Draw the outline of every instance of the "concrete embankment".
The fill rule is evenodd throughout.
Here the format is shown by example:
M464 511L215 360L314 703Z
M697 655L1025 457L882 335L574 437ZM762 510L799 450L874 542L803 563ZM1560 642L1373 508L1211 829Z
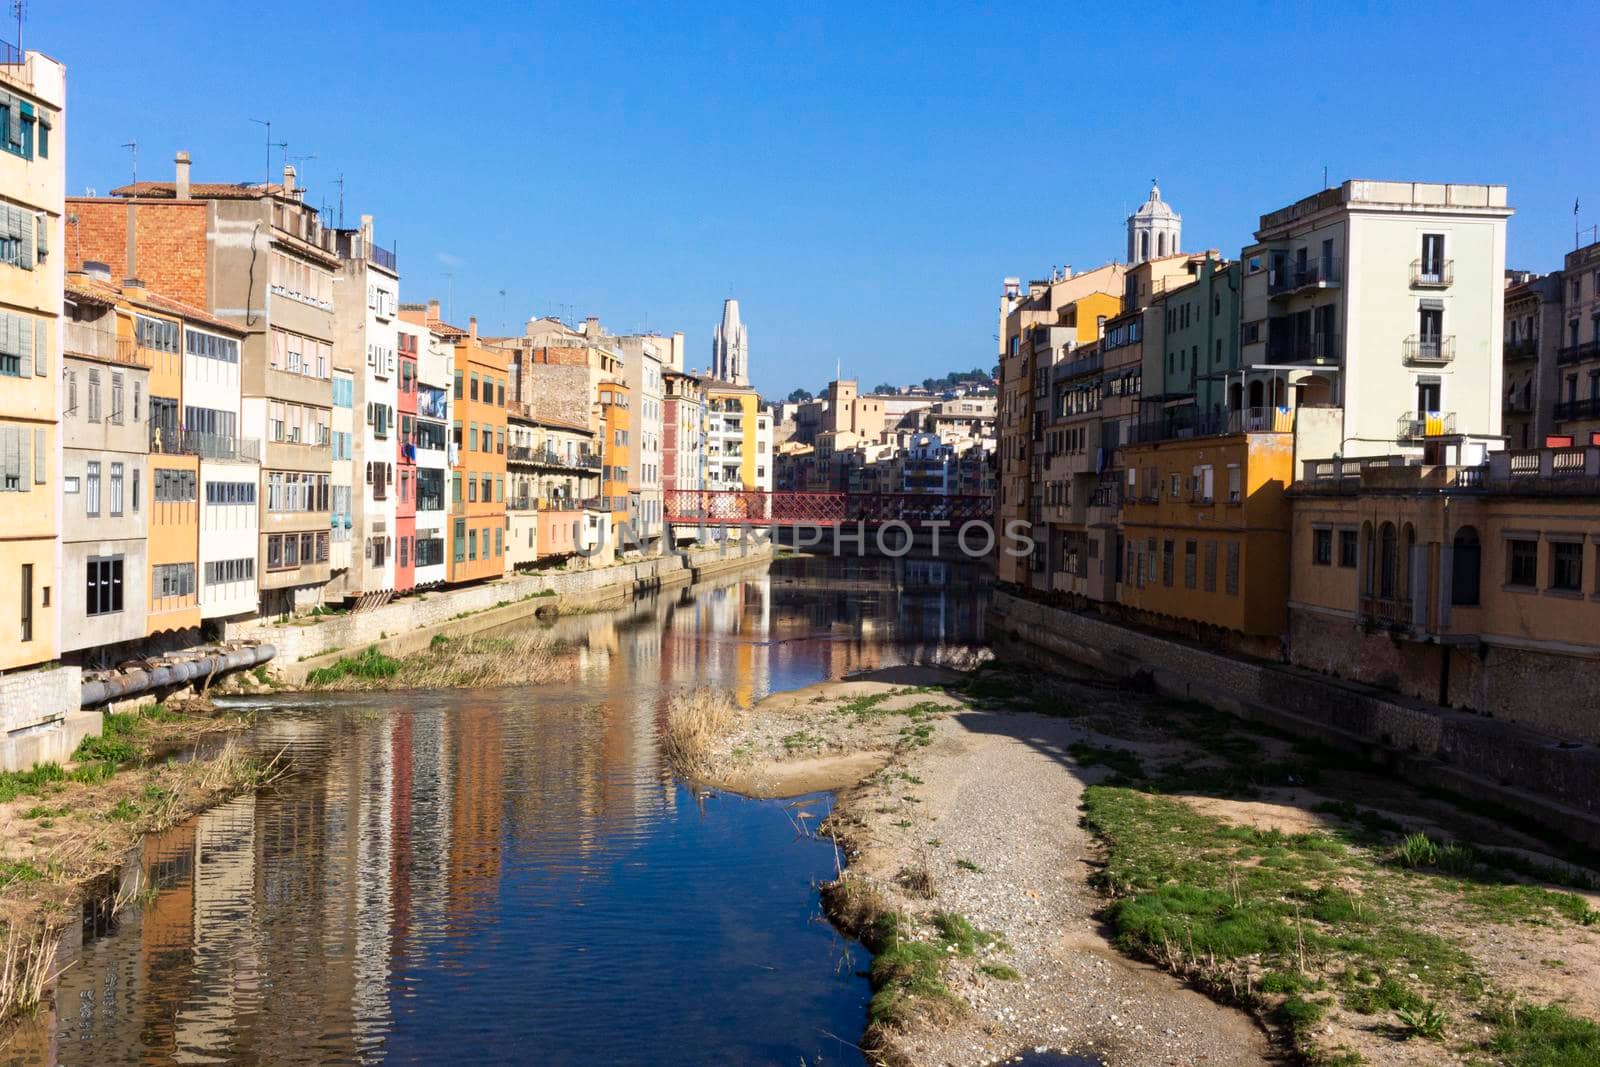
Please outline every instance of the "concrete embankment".
M529 618L599 610L626 604L642 594L683 585L771 561L770 545L733 545L727 548L708 547L600 568L517 576L464 589L436 591L402 599L375 609L343 615L318 616L281 622L259 622L229 635L272 642L279 652L268 668L278 686L301 687L312 670L333 665L342 655L374 646L387 656L402 657L426 650L435 636L462 637Z
M1589 849L1600 849L1600 748L1548 737L1479 715L1423 704L1392 693L1284 665L1243 659L1067 610L1052 608L997 591L989 612L989 629L1000 657L1048 669L1065 661L1145 684L1164 695L1195 701L1377 764L1410 782L1494 806Z

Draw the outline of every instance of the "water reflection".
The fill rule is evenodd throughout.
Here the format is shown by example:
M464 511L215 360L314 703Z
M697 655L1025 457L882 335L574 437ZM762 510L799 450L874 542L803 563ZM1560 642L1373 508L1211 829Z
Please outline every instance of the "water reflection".
M658 731L671 691L711 684L749 703L768 693L981 640L983 578L950 565L794 559L776 562L770 572L660 595L613 613L560 619L551 626L573 668L573 679L535 689L284 698L268 701L250 744L290 756L297 772L273 790L235 800L147 840L123 876L127 896L145 888L109 934L68 945L53 1012L21 1031L0 1057L41 1064L476 1062L607 1063L861 1063L849 1040L860 1034L868 988L855 972L865 960L820 920L813 883L835 869L831 847L798 834L789 805L694 795L668 775L658 751Z

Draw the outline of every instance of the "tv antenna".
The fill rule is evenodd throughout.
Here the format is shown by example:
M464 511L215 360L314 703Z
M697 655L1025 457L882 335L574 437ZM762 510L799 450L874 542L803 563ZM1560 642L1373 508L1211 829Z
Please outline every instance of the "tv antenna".
M264 126L266 139L265 156L265 184L271 185L272 169L270 159L271 152L274 145L271 139L271 120L264 120L251 118L250 121Z
M501 302L501 311L500 330L503 335L506 331L506 303L507 291L504 289L500 289L499 294Z
M338 211L338 228L344 229L344 197L345 179L341 172L333 182L339 188Z
M131 141L120 146L130 150L131 158L132 190L135 199L137 195L137 141ZM20 9L20 0L18 0L18 6Z

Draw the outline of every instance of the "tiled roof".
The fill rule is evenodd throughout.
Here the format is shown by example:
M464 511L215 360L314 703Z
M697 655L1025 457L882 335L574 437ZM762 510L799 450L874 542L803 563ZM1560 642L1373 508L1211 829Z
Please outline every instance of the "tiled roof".
M267 193L279 193L283 186L248 183L190 183L190 195L191 199L256 199ZM153 199L176 199L176 185L172 182L143 181L111 189L111 195L122 197L137 197Z
M64 290L76 299L107 306L115 306L120 297L133 304L180 317L195 323L241 335L247 332L236 325L214 316L203 309L179 300L149 291L141 299L130 296L122 286L88 277L69 276L65 279Z

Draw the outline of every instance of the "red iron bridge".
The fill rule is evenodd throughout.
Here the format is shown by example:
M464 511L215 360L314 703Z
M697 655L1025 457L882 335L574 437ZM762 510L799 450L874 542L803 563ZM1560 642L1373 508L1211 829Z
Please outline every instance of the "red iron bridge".
M728 490L667 490L664 494L664 519L672 524L719 526L819 525L828 526L864 524L874 527L895 521L913 525L941 522L956 528L969 521L993 521L995 511L993 498L982 495L950 495L923 493L824 492Z

